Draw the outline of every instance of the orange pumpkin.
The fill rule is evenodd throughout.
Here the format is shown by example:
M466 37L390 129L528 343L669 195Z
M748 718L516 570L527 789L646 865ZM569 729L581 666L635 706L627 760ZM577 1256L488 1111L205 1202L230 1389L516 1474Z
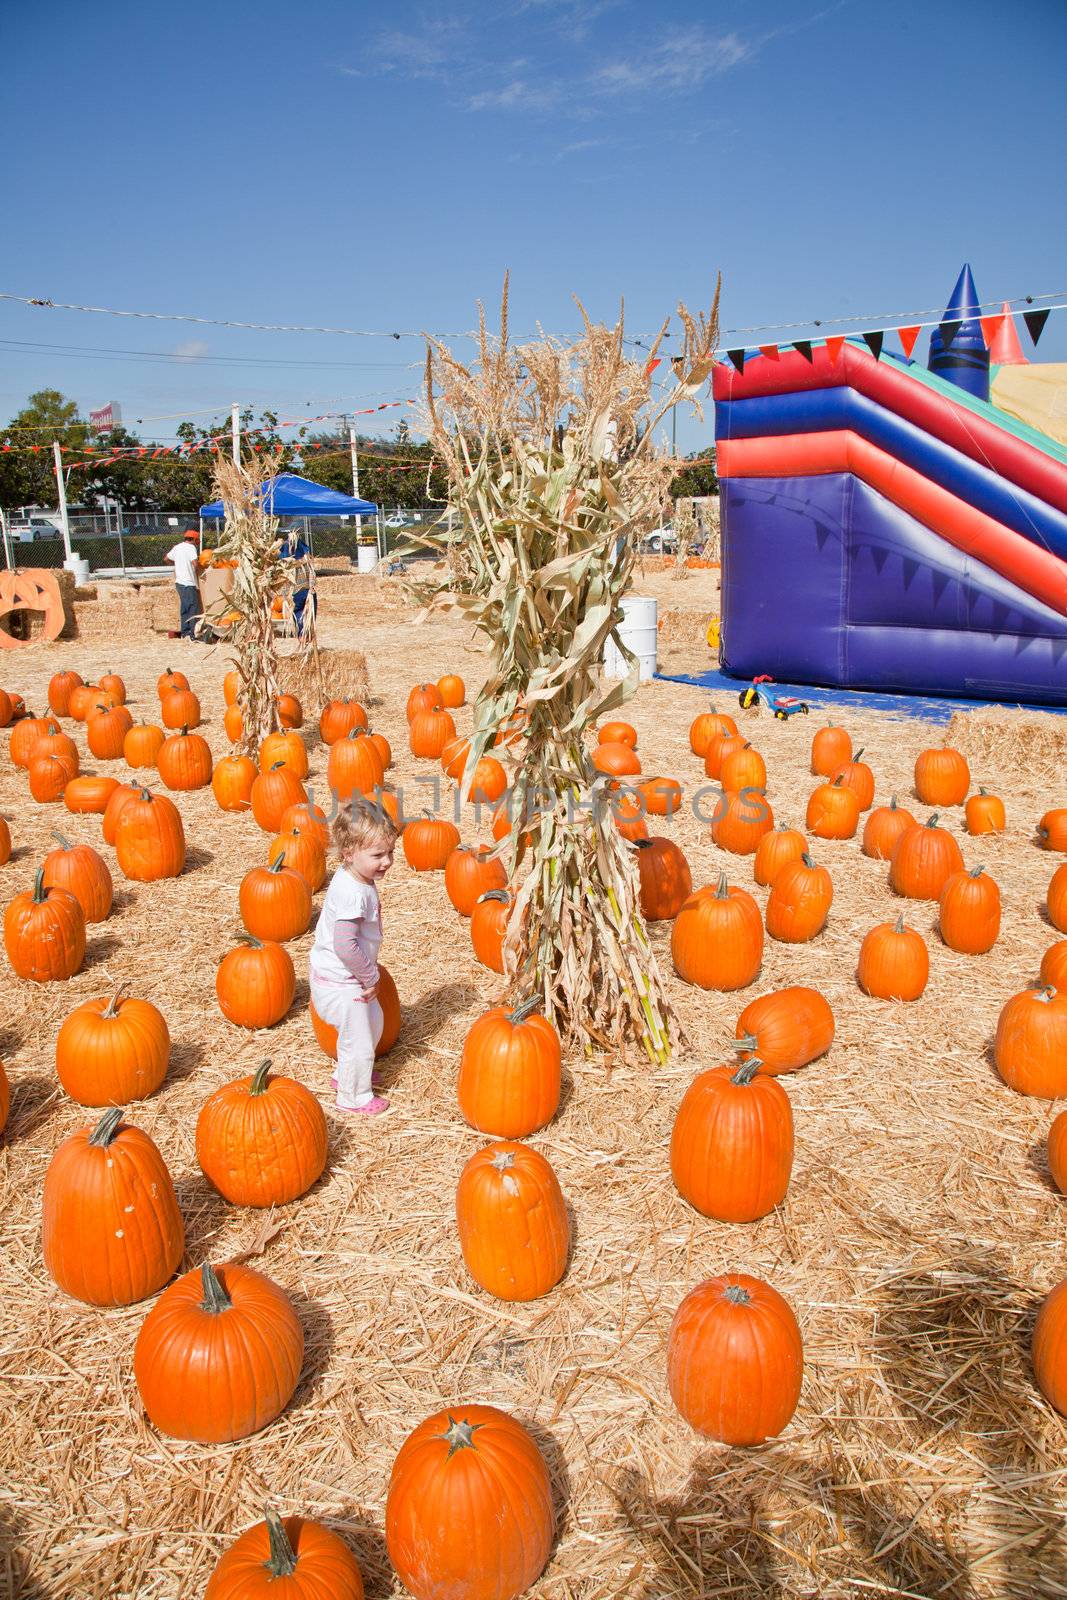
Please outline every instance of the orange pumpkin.
M239 705L235 704L226 706L223 718L224 727L227 737L233 744L237 744L243 736L244 728L244 718Z
M865 824L861 848L864 854L873 859L890 860L897 841L907 829L916 825L916 820L910 811L898 805L894 795L888 806L882 806L872 810Z
M85 774L69 780L64 790L64 804L71 813L103 814L112 795L120 786L115 778Z
M498 1141L473 1155L461 1172L456 1195L456 1214L461 1248L466 1267L479 1286L504 1301L528 1301L548 1293L559 1281L566 1267L570 1235L567 1211L557 1179L548 1161L530 1146L510 1141Z
M603 724L598 730L597 738L599 744L610 743L621 743L626 745L632 750L636 750L638 742L637 730L629 722L617 720Z
M522 1139L551 1121L559 1107L561 1087L561 1048L558 1034L550 1022L536 1012L541 996L533 996L513 1009L495 1007L476 1020L468 1032L462 1050L457 1087L460 1110L467 1122L478 1130L505 1139Z
M800 1397L803 1374L803 1347L797 1320L785 1299L769 1285L747 1274L730 1273L702 1282L684 1298L673 1320L668 1338L667 1371L669 1389L676 1407L696 1431L734 1447L756 1445L780 1434L792 1418Z
M477 762L470 780L470 788L467 798L476 805L483 804L494 805L507 790L507 778L505 769L495 757L483 756Z
M449 741L442 750L440 756L441 766L446 776L458 780L462 778L471 746L468 740L458 737Z
M1007 1084L1021 1093L1047 1099L1067 1096L1067 994L1046 987L1040 990L1027 990L1010 998L1001 1011L994 1039L994 1059L998 1072Z
M178 729L184 726L192 729L200 725L201 717L201 709L198 697L189 688L172 688L161 699L161 720L165 728Z
M937 812L922 825L916 824L903 831L893 850L890 860L890 884L896 894L910 898L938 900L945 883L952 873L963 870L964 863L959 846L953 836L937 826Z
M307 751L300 734L294 730L270 733L261 743L259 749L259 769L261 773L268 772L279 764L288 767L300 781L308 776L309 767Z
M741 1058L759 1057L762 1072L773 1076L794 1071L826 1053L832 1044L835 1032L834 1016L828 1002L817 990L803 986L791 986L762 996L751 1002L739 1015L731 1047L741 1053Z
M754 854L764 835L772 830L774 825L773 813L763 790L747 789L743 792L724 793L718 799L712 816L711 833L713 841L722 849L737 855Z
M673 920L692 892L692 877L688 861L679 847L666 837L654 837L636 842L641 912L646 921Z
M312 894L316 893L325 881L327 870L325 852L319 839L314 833L302 831L299 826L293 830L280 834L273 839L268 851L268 865L272 865L280 857L284 856L286 865L304 877Z
M1067 1194L1067 1110L1059 1112L1050 1126L1047 1143L1047 1153L1050 1171L1054 1183L1061 1193Z
M77 899L87 924L106 920L113 904L113 884L109 869L97 851L84 844L71 844L61 833L53 832L60 846L45 857L43 868L45 888L65 888Z
M806 812L806 825L815 836L824 839L848 839L855 836L861 811L859 798L854 789L847 785L839 774L833 781L824 783L815 789L809 799Z
M436 707L443 707L442 695L436 685L431 683L418 684L410 691L406 706L406 713L409 724L418 713L428 711Z
M780 823L777 829L765 833L759 842L754 859L754 882L764 886L772 885L778 871L789 862L799 859L807 850L807 842L803 833L789 828L785 823Z
M126 733L123 743L123 755L127 765L133 768L150 768L156 765L159 752L164 742L164 733L160 727L143 723L132 726Z
M123 996L121 989L113 995L86 1001L69 1014L59 1029L56 1044L56 1071L64 1090L78 1103L97 1108L152 1096L165 1080L171 1043L168 1027L160 1011L147 1000Z
M304 804L305 794L300 781L293 772L281 762L268 772L259 774L252 783L249 795L253 817L262 830L273 835L279 833L282 815L289 806Z
M449 712L442 707L433 707L414 716L409 724L409 746L412 754L419 758L435 760L442 756L444 749L457 738L455 724Z
M682 789L680 783L675 779L667 777L654 777L641 781L636 787L643 803L646 815L669 816L680 810L682 803Z
M290 693L281 693L278 698L276 704L278 719L283 730L287 731L299 729L304 724L304 715L301 703L297 697Z
M1039 1308L1033 1331L1031 1350L1035 1379L1046 1400L1060 1415L1067 1416L1067 1279L1051 1290Z
M626 743L600 743L592 750L592 763L597 772L615 776L623 776L639 774L642 770L642 764L631 746Z
M117 826L119 814L125 805L142 794L142 787L138 782L121 784L115 783L108 797L102 816L102 833L105 843L114 846L117 836Z
M185 862L185 840L181 814L167 797L142 790L139 795L126 800L117 814L115 845L118 863L125 876L137 881L152 881L181 875Z
M12 846L10 832L6 819L0 816L0 865L6 864L10 859Z
M1037 825L1038 840L1043 848L1058 852L1067 852L1067 808L1060 808L1046 811Z
M167 693L177 689L187 690L190 686L189 681L185 674L180 671L175 671L168 668L158 678L156 687L158 698L162 701Z
M100 677L99 686L110 698L114 705L119 706L126 704L127 692L124 680L117 674L109 672Z
M996 941L1000 930L1001 904L999 888L993 879L986 874L983 867L979 866L968 871L962 870L949 876L942 889L939 899L939 930L944 943L951 949L960 953L981 954L990 950Z
M100 706L90 710L86 720L86 738L91 753L100 760L116 760L122 758L126 735L133 726L132 715L125 706L108 707Z
M84 914L78 900L65 888L45 888L43 867L36 871L33 887L17 895L9 902L4 915L4 944L11 966L18 977L36 982L43 982L67 979L80 969L84 958L86 941Z
M682 1197L703 1215L725 1222L750 1222L760 1219L783 1202L789 1185L794 1151L793 1119L789 1098L774 1076L761 1074L759 1058L752 1057L737 1066L717 1066L701 1072L687 1088L676 1115L671 1136L670 1161L673 1180Z
M183 727L180 732L165 739L158 753L157 764L160 776L168 789L180 791L190 791L206 787L210 783L212 775L212 757L210 747L203 737Z
M689 735L690 747L694 754L703 759L707 754L710 743L715 738L722 736L737 736L737 725L733 718L727 714L717 713L712 706L707 712L699 713L690 726Z
M208 1098L201 1110L196 1125L196 1156L203 1173L224 1198L234 1205L261 1207L285 1204L307 1192L323 1173L327 1159L328 1137L325 1117L316 1097L294 1078L270 1075L271 1061L265 1060L254 1073L223 1085Z
M398 1041L401 1023L401 1012L399 998L395 983L387 969L379 962L378 1001L383 1013L383 1030L375 1050L376 1059L385 1056ZM309 1006L309 1014L316 1040L325 1054L336 1059L337 1045L337 1030L320 1017L311 1002Z
M35 755L29 763L28 772L30 794L34 801L43 804L54 802L63 796L66 785L75 774L66 760L52 755Z
M308 881L298 872L286 866L284 852L276 855L271 866L251 868L244 876L240 884L238 900L241 919L247 931L258 939L284 943L303 935L309 928L312 910L312 896Z
M508 879L502 862L493 855L491 847L487 845L457 845L451 852L445 864L445 887L450 901L461 916L469 917L480 895L491 889L503 888Z
M1067 933L1067 862L1052 875L1047 892L1046 902L1049 918L1053 926L1059 931Z
M1003 800L980 787L977 793L967 799L965 807L965 820L967 831L972 835L981 835L1003 832L1006 826L1006 814Z
M347 698L331 699L324 707L320 716L319 729L321 738L326 745L331 745L348 734L353 728L365 728L368 723L367 713L359 702Z
M331 840L329 822L325 812L319 807L309 802L288 806L281 818L279 833L283 834L297 831L309 835L317 840L325 854L329 851Z
M873 803L875 787L873 772L869 765L860 760L863 753L862 747L852 759L840 765L831 775L831 782L838 777L857 794L861 811L869 809Z
M738 793L753 789L765 790L767 783L766 765L761 755L747 742L724 756L721 762L720 781L723 789L729 793Z
M747 986L758 976L763 952L763 923L756 901L744 890L729 886L724 872L716 887L704 886L689 897L678 913L672 931L671 950L675 969L683 980L707 989L731 990Z
M721 733L712 737L707 746L704 759L705 776L719 780L721 774L721 766L726 757L734 751L743 748L746 742L743 737L735 733Z
M83 680L79 674L71 670L61 670L50 678L47 694L49 707L56 716L67 717L70 713L70 697L73 690L83 685Z
M970 782L970 768L960 752L948 746L923 750L915 762L915 787L918 798L926 805L938 807L961 805L966 798Z
M84 723L91 707L97 703L102 696L98 685L90 685L80 684L70 691L68 699L68 713L73 720Z
M831 724L817 731L813 737L811 749L811 770L813 774L830 777L843 765L850 761L853 753L851 737L845 729Z
M1067 938L1050 946L1043 956L1040 969L1040 979L1042 984L1060 990L1067 991Z
M246 1530L220 1558L208 1581L203 1600L284 1600L287 1589L293 1600L364 1600L365 1592L358 1564L340 1537L318 1522L297 1516L282 1519L269 1507L263 1521Z
M860 986L867 994L877 998L913 1001L919 998L925 989L929 974L929 956L925 942L916 930L906 928L901 914L895 924L883 923L868 932L862 943L859 955L857 975Z
M503 946L513 903L510 893L503 889L493 889L480 895L471 914L470 922L471 938L476 959L490 970L504 974Z
M250 809L252 788L257 776L256 765L249 756L233 754L220 759L212 774L211 785L217 803L222 810L230 812L242 812Z
M456 674L447 674L438 680L436 686L441 697L441 702L446 709L454 709L460 707L464 704L466 695L464 680Z
M783 942L795 943L808 942L824 928L833 897L832 879L826 868L817 865L809 854L805 853L800 859L789 863L778 873L771 888L766 907L766 928L771 937Z
M447 820L435 818L428 811L423 817L409 822L402 835L402 845L407 863L417 872L444 870L452 853L460 845L460 834L458 828Z
M9 739L9 755L14 766L26 769L32 757L36 743L40 738L49 734L53 725L49 719L28 716L15 724Z
M223 680L223 688L224 702L227 707L237 704L240 689L241 677L238 671L235 667L227 671Z
M358 729L352 729L346 736L338 740L331 746L327 767L327 783L330 790L341 803L350 800L354 793L371 794L384 783L384 770L379 751L365 734Z

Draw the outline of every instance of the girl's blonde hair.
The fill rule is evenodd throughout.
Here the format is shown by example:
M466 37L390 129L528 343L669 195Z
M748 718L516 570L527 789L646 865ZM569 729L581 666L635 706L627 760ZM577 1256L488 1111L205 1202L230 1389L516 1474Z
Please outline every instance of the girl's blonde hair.
M383 805L379 806L357 794L353 794L349 804L339 811L331 826L332 845L338 857L343 860L354 850L380 841L394 844L399 836L398 830Z

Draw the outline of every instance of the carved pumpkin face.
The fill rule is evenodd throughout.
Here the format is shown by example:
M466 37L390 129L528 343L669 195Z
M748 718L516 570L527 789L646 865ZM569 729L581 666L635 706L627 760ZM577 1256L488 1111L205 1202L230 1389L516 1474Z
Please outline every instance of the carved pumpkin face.
M20 613L43 613L43 622L40 636L49 642L58 639L64 625L65 615L62 597L57 579L54 573L46 569L27 569L15 572L7 571L0 573L0 648L13 648L26 644L29 640L9 630Z

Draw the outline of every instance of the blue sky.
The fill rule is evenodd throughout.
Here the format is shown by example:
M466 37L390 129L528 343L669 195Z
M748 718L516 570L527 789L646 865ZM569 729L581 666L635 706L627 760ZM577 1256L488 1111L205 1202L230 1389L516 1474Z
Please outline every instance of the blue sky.
M567 331L577 324L571 294L608 319L625 295L629 332L647 337L680 298L699 306L722 269L724 328L852 317L857 328L943 305L963 259L970 260L982 299L1067 290L1067 212L1062 204L1067 8L1057 0L814 1L504 0L503 4L279 4L86 7L62 1L6 17L7 218L0 290L85 303L260 321L457 333L471 327L477 298L495 303L505 267L511 268L513 329ZM419 342L262 333L36 310L0 302L0 418L10 416L33 387L58 386L88 408L114 397L146 436L168 438L179 412L205 420L235 399L297 417L416 394ZM1039 350L1043 359L1067 359L1067 310L1051 317ZM679 445L695 450L711 436L707 422L679 421ZM397 410L367 430L394 428ZM31 351L15 340L63 346Z

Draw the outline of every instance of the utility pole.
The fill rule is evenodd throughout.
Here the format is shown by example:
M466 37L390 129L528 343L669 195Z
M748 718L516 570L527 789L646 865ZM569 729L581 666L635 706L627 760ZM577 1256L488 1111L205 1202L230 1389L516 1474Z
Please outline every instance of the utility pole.
M70 566L72 556L65 482L63 470L61 447L59 441L53 441L53 448L58 498L58 508L60 513L62 532L66 557L65 566Z
M349 433L353 494L354 498L359 499L357 440L355 427L349 427ZM362 517L357 513L356 520L357 544L362 532Z
M235 464L240 465L240 407L238 402L233 402L231 408L232 457Z

